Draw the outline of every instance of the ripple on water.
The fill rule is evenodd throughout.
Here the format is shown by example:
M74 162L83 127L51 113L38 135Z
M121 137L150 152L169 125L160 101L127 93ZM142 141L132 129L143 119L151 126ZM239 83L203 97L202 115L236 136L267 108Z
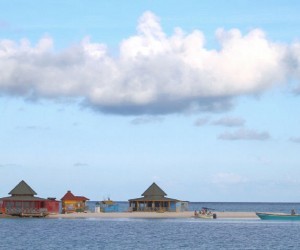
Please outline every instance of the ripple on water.
M134 249L156 249L160 248L165 249L203 249L298 249L300 245L300 222L270 222L255 220L215 220L207 221L191 219L121 219L78 219L74 220L62 219L1 219L0 223L1 249Z

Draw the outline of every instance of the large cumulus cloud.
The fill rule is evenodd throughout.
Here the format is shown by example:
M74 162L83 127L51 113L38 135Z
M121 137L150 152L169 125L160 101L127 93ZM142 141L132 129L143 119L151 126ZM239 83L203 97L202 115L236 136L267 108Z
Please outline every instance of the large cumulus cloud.
M152 12L145 12L139 20L136 35L123 40L117 57L109 55L107 45L100 43L92 43L87 37L78 45L59 52L55 51L52 37L43 37L34 47L25 39L18 42L4 39L0 40L0 94L18 96L26 98L76 99L96 110L122 114L159 114L176 112L199 111L221 111L231 108L233 98L238 95L249 95L259 93L275 85L286 82L289 74L297 75L297 69L300 56L300 45L295 44L291 46L278 44L268 40L263 31L256 29L244 35L237 29L227 31L220 29L215 32L221 48L215 50L205 48L205 37L201 31L197 30L187 34L177 27L170 37L164 33L157 17Z

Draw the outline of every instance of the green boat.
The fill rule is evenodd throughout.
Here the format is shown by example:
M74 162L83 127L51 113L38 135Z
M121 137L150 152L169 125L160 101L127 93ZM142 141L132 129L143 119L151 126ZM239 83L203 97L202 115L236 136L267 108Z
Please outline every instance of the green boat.
M294 221L299 220L300 222L300 214L293 214L275 213L256 213L256 214L260 219L265 220L290 220Z

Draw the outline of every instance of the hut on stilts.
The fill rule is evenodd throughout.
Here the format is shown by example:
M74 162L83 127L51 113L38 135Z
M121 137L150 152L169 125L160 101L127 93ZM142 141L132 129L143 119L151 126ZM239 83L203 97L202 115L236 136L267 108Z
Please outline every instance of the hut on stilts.
M129 200L129 210L132 211L158 212L173 211L178 211L182 209L178 206L185 204L186 206L186 202L182 202L179 200L171 198L166 197L167 195L155 182L141 195L144 197L132 199Z

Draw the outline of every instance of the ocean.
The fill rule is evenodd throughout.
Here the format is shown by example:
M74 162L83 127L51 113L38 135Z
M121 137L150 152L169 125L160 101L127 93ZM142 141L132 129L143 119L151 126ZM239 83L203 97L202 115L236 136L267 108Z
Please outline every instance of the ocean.
M300 222L278 221L262 221L258 219L226 219L204 220L192 218L184 219L93 219L61 219L39 218L10 218L8 219L0 219L0 249L124 249L246 249L300 249ZM258 211L289 212L291 208L300 209L300 203L218 203L195 202L190 204L190 210L197 210L203 206L214 208L218 211L247 211L251 212ZM120 207L126 207L125 203L121 203Z

